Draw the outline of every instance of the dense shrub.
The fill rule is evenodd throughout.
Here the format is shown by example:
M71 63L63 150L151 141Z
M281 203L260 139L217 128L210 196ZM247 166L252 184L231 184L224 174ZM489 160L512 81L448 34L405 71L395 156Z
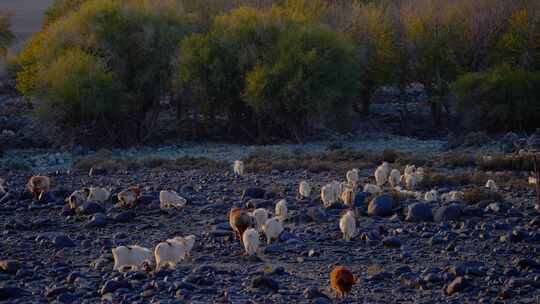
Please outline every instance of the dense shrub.
M290 12L285 13L280 7L264 10L242 7L228 14L217 17L211 31L205 34L197 34L184 40L180 54L179 83L183 86L190 86L196 105L209 120L216 120L217 110L231 123L240 122L244 130L250 130L249 136L265 141L267 135L276 135L301 139L313 126L315 121L320 122L335 121L340 109L346 108L356 88L353 47L347 38L329 28L305 21L297 15L291 16Z
M540 73L526 71L520 68L503 65L484 72L470 73L463 76L454 83L453 88L457 96L459 109L467 117L472 118L471 127L496 132L513 130L530 131L540 127ZM478 114L473 117L472 113Z
M111 132L113 141L125 143L143 140L151 134L153 124L159 109L160 100L169 94L173 69L173 60L182 37L191 31L192 20L183 15L174 1L165 1L157 3L151 1L93 0L82 4L80 8L52 23L34 36L19 56L18 61L21 69L18 75L18 89L28 97L36 97L43 101L39 106L45 108L49 105L64 104L63 110L80 110L83 104L94 97L100 96L90 108L103 110L128 109L120 113L122 123L118 123L118 116L109 121L110 116L100 116L110 128L118 128L122 133ZM91 94L84 100L73 101L80 96L74 95L83 83L90 86L83 89ZM62 111L58 121L70 121L80 113ZM71 68L66 64L66 60L76 61L76 56L84 58L83 63ZM95 87L103 89L103 85L108 89L103 92L94 92ZM65 77L56 71L74 74ZM94 70L90 66L89 62L98 63ZM99 80L98 84L88 85L93 80ZM91 111L88 118L92 119L95 113ZM44 112L52 112L56 108L49 108ZM69 53L74 49L78 49L77 53ZM78 103L79 107L73 107L73 103ZM114 86L106 82L115 82ZM70 54L66 59L66 53Z
M0 11L0 60L3 54L5 57L5 51L12 41L14 37L12 31L11 33L9 15L5 14Z

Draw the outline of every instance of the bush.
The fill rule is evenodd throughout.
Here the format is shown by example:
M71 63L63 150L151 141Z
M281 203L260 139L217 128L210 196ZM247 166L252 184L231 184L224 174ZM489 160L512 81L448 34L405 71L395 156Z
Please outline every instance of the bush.
M5 56L5 52L7 48L11 43L14 37L12 31L11 33L9 15L5 14L3 14L0 10L0 57Z
M194 35L183 42L178 77L180 86L190 86L196 105L209 121L216 119L218 109L226 121L239 125L244 130L249 131L251 137L266 140L266 135L276 135L301 139L321 116L333 122L340 110L348 105L356 87L352 45L347 38L329 28L302 21L285 13L279 7L263 10L242 7L228 14L217 17L210 33Z
M519 131L530 131L540 127L540 73L526 71L522 69L505 65L483 72L466 74L460 78L452 85L457 96L459 111L476 126L473 127L492 132Z
M73 12L77 11L83 3L90 1L91 0L55 0L53 4L45 11L45 15L43 23L44 27L52 24L61 18L68 15Z
M34 99L45 112L54 112L55 109L48 106L62 104L62 110L75 110L76 112L62 112L63 116L58 121L80 117L84 112L79 111L84 103L87 108L97 110L100 114L104 111L116 111L114 116L99 116L100 121L111 130L106 140L124 144L144 140L151 135L155 117L159 110L160 101L169 94L173 69L173 60L176 55L181 39L192 30L193 21L186 17L174 1L166 1L156 4L149 1L90 0L81 4L80 8L54 21L32 37L28 44L18 57L19 70L17 88L26 96ZM81 57L84 61L71 68L67 62L75 63L75 57ZM95 112L91 110L84 121L94 121ZM83 92L91 94L85 98L78 91L83 84ZM95 92L96 88L105 89L101 92ZM98 65L93 68L89 67L94 63ZM89 84L95 80L99 83ZM99 97L93 101L92 97ZM75 53L71 50L80 50Z

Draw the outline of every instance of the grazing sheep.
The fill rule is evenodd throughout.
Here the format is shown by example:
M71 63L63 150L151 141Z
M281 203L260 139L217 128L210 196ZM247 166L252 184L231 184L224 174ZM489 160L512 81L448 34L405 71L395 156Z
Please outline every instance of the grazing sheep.
M416 169L416 166L414 165L407 165L404 170L404 175L410 175L414 173Z
M353 170L349 170L346 174L346 179L348 184L351 185L355 185L358 183L359 179L359 173L358 169L351 169Z
M177 264L185 258L187 254L186 243L183 237L177 237L160 243L156 246L154 251L156 263L156 270L163 268L175 268Z
M464 198L464 193L461 191L451 191L451 192L443 194L440 199L444 202L458 201L462 201Z
M363 190L363 191L371 194L375 194L381 192L382 190L379 186L371 184L365 184Z
M235 175L239 176L243 176L244 174L244 169L245 167L243 161L237 160L235 162L234 160L233 170Z
M255 255L258 253L259 249L260 242L258 233L255 229L251 228L249 228L244 231L242 235L242 239L245 250L246 255L251 256L251 255Z
M375 171L374 176L375 176L376 184L380 187L384 185L387 181L390 173L390 167L389 163L385 162L383 162L383 164L378 167Z
M430 191L425 193L424 200L428 202L433 202L438 200L438 191L433 189L433 190Z
M134 270L138 270L143 269L144 264L147 263L152 264L153 258L152 252L150 249L135 245L131 246L120 246L112 249L112 253L114 260L114 265L113 270L120 271L125 271L126 268L129 267Z
M341 218L339 224L340 229L343 234L343 239L348 242L349 241L353 238L356 232L356 224L355 220L354 213L352 210L348 210Z
M48 177L44 176L32 176L27 184L27 187L29 191L33 194L34 198L38 199L42 193L47 192L50 190L50 180Z
M163 209L169 209L173 208L180 209L184 207L187 203L187 200L179 195L176 191L170 190L162 190L164 191L160 191L159 197L160 203L160 208Z
M335 183L329 183L321 188L321 200L322 200L325 207L329 207L331 206L339 200L340 193L341 193L339 184L338 183L337 187Z
M418 183L418 178L419 178L417 174L413 173L405 176L405 185L406 189L411 190L417 189L416 188L417 186L419 182Z
M331 287L336 293L338 298L344 298L347 294L351 292L352 286L357 283L357 280L349 270L344 267L340 266L336 266L332 271L330 275L330 279Z
M241 244L243 241L243 235L245 231L249 228L253 226L254 219L245 211L239 208L235 207L230 210L229 215L229 223L232 229L235 233L235 237L240 240Z
M489 191L493 192L497 192L499 189L497 185L494 180L490 179L491 180L488 180L485 186L485 187L490 190Z
M252 213L252 217L255 219L256 225L256 227L259 232L263 231L262 230L263 225L265 224L269 217L268 212L266 209L262 208L257 208L259 209L255 209Z
M94 187L90 187L88 188L83 188L83 190L86 194L88 202L89 201L91 201L101 203L106 202L110 197L110 191L104 188Z
M424 169L421 167L420 167L416 169L415 172L417 183L418 184L422 182L424 178Z
M131 208L135 206L135 203L140 196L140 188L138 187L131 187L127 189L118 193L117 197L119 202L119 205L123 207L127 207Z
M274 217L267 220L265 224L263 226L263 230L265 234L267 239L267 243L270 244L273 240L277 240L284 229L282 219L278 217Z
M184 243L185 248L185 255L181 258L183 259L191 257L191 251L194 246L196 238L196 236L194 235L188 235L190 236L182 237L176 237L171 240L173 240Z
M352 185L348 184L344 184L342 187L341 199L345 205L349 206L353 206L355 197L355 187Z
M401 174L399 170L397 169L393 169L390 174L388 178L388 181L391 186L391 187L395 187L399 185L400 183Z
M299 185L299 194L301 198L308 198L311 194L311 187L309 183L305 181L301 181Z
M287 201L285 199L281 199L283 200L278 201L275 207L275 216L283 220L286 220L288 215Z
M87 203L87 194L85 191L81 190L77 190L72 193L66 200L70 208L70 209L75 210L82 206L86 201Z

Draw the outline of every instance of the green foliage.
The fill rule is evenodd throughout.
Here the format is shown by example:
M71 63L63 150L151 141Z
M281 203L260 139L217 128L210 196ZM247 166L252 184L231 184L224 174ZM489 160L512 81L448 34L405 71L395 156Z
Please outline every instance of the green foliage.
M36 92L44 101L39 108L42 115L53 120L58 120L75 126L86 120L91 120L101 115L108 115L122 112L129 105L121 103L126 101L121 95L121 85L115 75L108 71L103 61L97 57L77 49L66 50L63 55L59 57L45 69L40 71L36 78L38 82L36 86Z
M498 45L499 55L503 61L514 65L518 65L526 69L540 69L540 14L537 10L521 9L514 12L510 17L507 29L501 37Z
M77 11L82 4L90 0L55 0L51 7L50 7L45 11L45 15L43 23L44 26L47 26L57 21L61 18L66 16L73 12Z
M146 121L149 112L157 110L160 99L170 91L175 56L182 38L192 31L194 20L184 15L176 1L163 1L158 3L148 0L91 0L85 2L77 9L43 28L41 32L35 34L18 57L19 72L17 76L17 88L27 97L41 97L43 107L60 102L66 102L64 109L78 111L79 108L71 107L77 86L81 85L75 80L80 77L85 80L96 78L104 83L95 84L100 87L106 84L105 78L113 74L116 85L102 92L99 99L94 99L95 106L86 105L85 108L99 109L98 112L123 109L119 114L124 114L123 124L116 124L117 119L110 120L109 125L114 124L124 130L132 130L134 134L111 139L117 141L132 140L140 140L149 135L151 121ZM73 60L73 56L66 59L65 54L74 48L86 54L91 54L89 61L100 62L95 71L85 66L77 66L70 70L64 65L67 59ZM75 74L64 79L60 75L50 71L63 70ZM91 100L82 100L76 103L81 105L92 102ZM122 111L128 104L129 112ZM55 87L57 82L61 83L61 88ZM122 89L122 93L118 95L117 89ZM123 100L115 100L121 95ZM93 112L88 112L90 119ZM83 93L78 96L83 99Z
M11 43L14 38L12 31L11 33L9 16L4 14L3 15L0 11L0 54L1 56L2 50L8 49L7 48Z
M263 10L243 7L226 14L217 17L210 33L194 35L183 41L178 77L180 84L190 86L197 105L207 117L212 118L218 108L233 123L244 116L244 127L255 124L257 138L269 133L280 133L286 136L294 136L299 139L308 128L308 119L323 113L329 117L336 114L341 107L346 106L355 88L355 77L353 55L353 46L347 38L331 29L303 21L299 13L292 14L284 12L282 7L276 6L271 9Z
M507 65L503 65L484 72L470 73L461 77L452 85L457 96L459 108L464 115L468 115L472 112L477 112L481 118L475 121L478 127L485 130L495 132L512 130L529 131L540 127L540 73L526 71L520 68Z

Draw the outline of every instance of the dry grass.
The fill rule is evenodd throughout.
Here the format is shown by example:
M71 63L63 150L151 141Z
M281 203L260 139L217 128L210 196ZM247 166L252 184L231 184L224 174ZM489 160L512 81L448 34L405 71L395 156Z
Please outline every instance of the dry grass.
M479 187L464 191L464 201L471 204L476 204L482 201L499 201L503 198L502 197L499 193L487 191L487 190L481 188L477 188Z
M534 161L532 155L517 156L519 155L493 155L491 156L479 157L477 163L479 169L487 171L534 171Z
M184 157L172 159L154 157L138 158L117 158L103 157L103 155L97 155L76 159L74 162L74 168L78 170L90 170L90 168L104 169L109 171L126 170L134 170L142 168L155 169L187 170L196 169L201 169L216 170L226 168L227 163L200 157Z

